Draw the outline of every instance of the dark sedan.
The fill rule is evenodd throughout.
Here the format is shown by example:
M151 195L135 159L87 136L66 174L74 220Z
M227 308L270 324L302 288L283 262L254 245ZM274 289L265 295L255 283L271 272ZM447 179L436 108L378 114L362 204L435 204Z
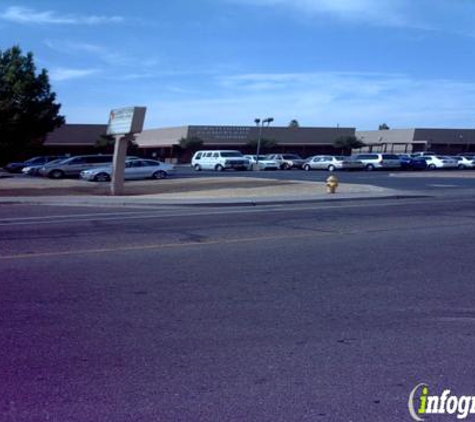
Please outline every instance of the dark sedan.
M423 170L427 168L427 163L424 159L423 157L412 157L408 155L400 155L399 158L401 165L401 169L404 170Z

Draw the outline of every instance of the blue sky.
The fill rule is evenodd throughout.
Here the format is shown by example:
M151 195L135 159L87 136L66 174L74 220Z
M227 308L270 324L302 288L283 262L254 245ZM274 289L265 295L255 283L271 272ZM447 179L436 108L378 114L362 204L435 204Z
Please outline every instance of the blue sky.
M291 119L297 119L302 126L348 126L363 130L376 129L383 121L393 128L422 127L475 128L475 0L191 0L157 1L131 0L69 2L54 0L12 2L0 0L0 50L17 44L25 51L33 51L38 67L48 69L51 83L69 123L106 123L111 108L133 105L147 106L146 128L194 124L252 125L255 118L273 116L277 126L286 126Z

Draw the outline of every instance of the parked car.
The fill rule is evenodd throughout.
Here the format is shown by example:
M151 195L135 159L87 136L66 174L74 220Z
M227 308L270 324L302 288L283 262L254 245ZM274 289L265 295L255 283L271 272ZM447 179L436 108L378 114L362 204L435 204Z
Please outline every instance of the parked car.
M450 158L452 158L457 161L458 165L456 166L460 169L470 169L475 167L475 157L455 156L454 156Z
M266 155L259 155L259 161L258 159L257 161L256 155L244 155L245 158L249 160L249 169L253 169L252 168L257 162L258 161L259 165L260 170L277 170L280 168L278 162L274 160L269 159Z
M434 152L429 151L426 151L422 152L416 152L411 154L411 157L420 157L430 156L434 156L438 155Z
M427 164L423 157L412 157L406 154L402 154L398 156L401 164L401 168L404 170L423 170L427 168Z
M223 171L227 169L246 170L249 168L249 160L243 156L242 152L235 150L218 150L212 151L198 151L192 156L191 165L195 171L208 170Z
M331 171L341 170L364 169L364 164L360 161L351 159L351 157L343 156L314 156L306 160L302 167L304 170L308 171L312 169L319 169Z
M175 171L174 165L154 160L146 159L130 159L125 162L124 176L124 180L143 179L151 178L156 179L162 179L168 177L171 172ZM80 171L80 178L89 181L103 182L110 181L112 177L112 165Z
M299 155L293 154L269 154L267 157L268 159L276 161L281 169L286 170L293 168L302 168L302 165L306 162Z
M377 169L397 169L401 168L401 164L399 158L396 154L380 153L364 153L353 156L353 159L363 162L365 170L371 171Z
M61 157L57 156L37 156L39 157L34 157L23 162L15 162L9 163L5 166L5 170L11 173L21 173L24 167L40 165L40 166L57 159Z
M113 155L83 155L81 156L77 156L71 157L58 163L50 163L43 166L39 171L42 176L46 176L55 179L60 179L66 176L79 176L81 171L96 167L102 167L112 163Z
M45 165L43 164L40 164L36 165L29 165L25 167L21 170L24 175L33 176L38 176L40 173L40 169ZM58 164L63 161L69 158L69 157L64 156L48 162L48 165Z
M454 169L458 167L458 162L454 159L450 157L442 156L426 156L424 157L420 157L422 158L426 161L428 169Z

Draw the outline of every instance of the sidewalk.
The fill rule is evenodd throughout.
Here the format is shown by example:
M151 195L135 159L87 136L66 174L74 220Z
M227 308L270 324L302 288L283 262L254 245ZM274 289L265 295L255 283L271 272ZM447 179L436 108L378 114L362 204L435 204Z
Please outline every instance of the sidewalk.
M186 206L193 205L204 206L247 205L312 202L317 201L334 201L364 199L375 199L417 195L409 195L405 192L368 185L350 184L340 184L335 194L327 194L325 182L293 181L280 181L268 179L228 177L221 179L212 178L188 179L169 179L156 182L152 181L130 182L126 183L126 192L142 192L138 195L110 196L108 192L109 184L91 184L87 182L74 180L53 181L46 179L19 179L0 186L0 204L28 204L66 206L151 206L161 205Z

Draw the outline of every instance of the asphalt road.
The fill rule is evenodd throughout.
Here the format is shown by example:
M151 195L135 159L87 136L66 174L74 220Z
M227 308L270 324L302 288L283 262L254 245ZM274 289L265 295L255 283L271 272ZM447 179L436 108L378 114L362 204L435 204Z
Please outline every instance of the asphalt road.
M213 177L247 177L270 178L281 180L324 181L332 174L338 177L342 183L361 184L371 184L377 186L394 189L399 189L411 191L419 191L424 190L432 192L468 189L475 189L475 170L435 170L413 171L340 171L333 173L323 170L313 171L306 171L295 169L284 171L247 171L243 172L230 170L225 172L205 171L197 172L186 166L179 166L175 176L180 178Z
M458 395L475 395L473 362L475 310L475 295L473 250L475 199L410 199L232 208L163 208L137 209L0 206L0 422L84 421L283 421L410 421L407 405L410 390L423 381L436 393L448 388Z

